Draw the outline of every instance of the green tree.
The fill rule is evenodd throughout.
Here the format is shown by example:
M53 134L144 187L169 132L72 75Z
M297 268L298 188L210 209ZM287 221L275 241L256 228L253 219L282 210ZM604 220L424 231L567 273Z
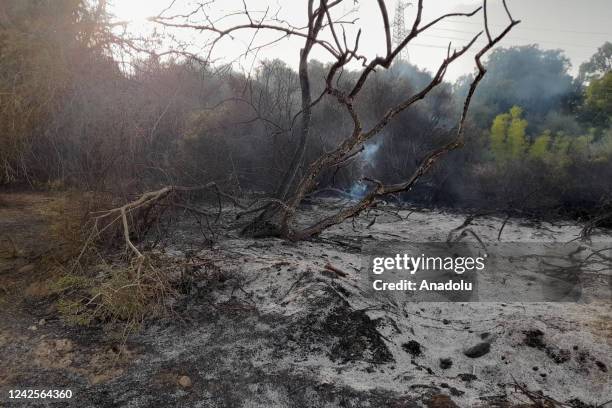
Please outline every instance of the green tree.
M490 140L491 150L496 160L500 162L505 161L508 159L507 145L506 140L508 125L510 121L510 114L506 113L495 116L491 129Z
M553 142L551 146L551 155L552 161L551 165L557 169L561 169L567 167L572 161L570 154L570 149L572 142L572 137L562 134L558 134L553 138Z
M496 116L491 127L490 139L491 149L496 161L502 164L510 160L521 160L524 156L528 147L528 143L526 135L526 129L528 125L528 121L522 118L523 110L517 106L513 106L508 113L504 113Z
M552 138L550 130L546 130L543 134L537 137L532 144L529 149L529 156L531 159L545 161L545 162L549 160L550 152L549 150L550 148Z
M590 81L595 78L599 78L608 73L612 70L612 42L605 42L590 59L582 64L579 69L579 80L582 82Z
M528 124L527 120L522 119L523 110L517 106L513 106L510 110L510 115L511 119L508 128L508 133L507 138L509 146L510 156L513 159L519 159L523 157L528 145L525 132Z
M570 62L566 56L559 50L543 50L534 45L495 49L491 52L488 63L487 74L483 79L471 107L471 114L478 126L484 128L488 126L499 112L506 112L514 105L521 106L525 111L525 117L529 122L531 129L545 129L543 123L548 113L562 110L566 107L568 95L574 93L573 80L569 72ZM458 95L464 95L468 88L471 76L467 76L459 79L456 84L456 91Z
M612 71L609 71L599 78L592 79L586 89L583 109L589 121L594 125L598 127L605 128L609 127L611 123L612 113Z

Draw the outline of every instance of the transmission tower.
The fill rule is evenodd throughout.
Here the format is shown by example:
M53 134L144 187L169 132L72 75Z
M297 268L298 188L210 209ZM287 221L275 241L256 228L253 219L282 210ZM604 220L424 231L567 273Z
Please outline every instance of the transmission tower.
M395 10L393 24L392 38L394 47L398 46L405 38L407 34L404 15L405 15L405 10L409 4L404 0L397 0ZM398 54L397 59L407 62L409 61L408 53L406 47Z

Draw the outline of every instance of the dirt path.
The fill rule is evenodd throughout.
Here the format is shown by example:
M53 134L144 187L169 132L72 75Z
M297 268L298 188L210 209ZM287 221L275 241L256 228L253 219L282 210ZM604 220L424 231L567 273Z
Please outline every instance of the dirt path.
M0 193L0 302L3 306L1 313L13 315L18 312L24 300L23 293L35 295L38 288L37 282L45 279L44 272L38 264L42 257L54 248L55 244L50 237L50 219L53 209L61 200L61 196L41 193Z
M107 336L99 329L86 329L67 326L58 317L55 300L49 293L49 283L56 274L50 266L59 241L51 237L57 236L57 216L63 209L64 196L59 194L39 193L0 193L0 391L15 387L83 389L119 376L134 357L133 351L119 339ZM3 394L0 398L0 407L5 407L6 401Z

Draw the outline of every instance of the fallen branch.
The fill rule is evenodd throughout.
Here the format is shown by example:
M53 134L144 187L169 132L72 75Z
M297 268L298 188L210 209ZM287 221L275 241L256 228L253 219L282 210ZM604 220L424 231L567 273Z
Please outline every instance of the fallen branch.
M594 229L598 227L601 223L609 219L612 219L612 212L608 212L594 218L587 223L582 229L580 234L580 238L584 240L588 239L592 234Z
M349 274L339 269L328 263L328 264L325 265L325 269L328 271L334 272L337 275L341 277L347 277L348 275Z
M504 220L500 228L498 233L497 240L499 241L501 240L501 236L504 229L506 225L510 218L510 217L509 213Z
M541 408L569 407L569 405L560 402L552 398L540 393L529 390L527 387L521 384L512 376L511 376L514 382L512 385L528 398L534 403L536 407Z
M452 242L454 237L454 233L458 231L462 230L471 224L474 219L479 215L475 214L471 214L466 217L466 218L463 223L459 226L450 230L447 236L447 242Z

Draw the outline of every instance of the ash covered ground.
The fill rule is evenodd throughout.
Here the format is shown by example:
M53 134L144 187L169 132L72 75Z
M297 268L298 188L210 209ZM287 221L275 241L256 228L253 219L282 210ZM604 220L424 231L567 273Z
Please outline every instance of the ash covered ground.
M71 327L43 310L37 315L6 306L0 325L0 386L71 388L76 397L62 406L93 407L97 406L265 407L502 407L554 406L559 403L578 408L599 406L612 399L610 371L612 367L609 284L610 269L593 274L584 284L585 301L569 303L499 303L399 302L372 295L368 278L363 274L360 248L365 244L383 245L390 241L446 241L449 232L461 225L466 217L459 214L391 208L379 211L375 224L366 218L344 223L324 233L317 241L292 243L277 239L245 239L233 231L219 231L215 245L204 245L198 229L189 221L181 224L164 250L165 255L188 260L192 266L179 271L180 293L167 317L146 323L140 332L124 342L115 340L101 329ZM577 238L581 227L509 219L500 238L510 242L567 242ZM469 226L484 242L496 241L503 219L492 217L475 218ZM325 206L314 205L307 214L326 212ZM600 234L594 240L611 242L611 235ZM328 270L330 264L343 274Z

